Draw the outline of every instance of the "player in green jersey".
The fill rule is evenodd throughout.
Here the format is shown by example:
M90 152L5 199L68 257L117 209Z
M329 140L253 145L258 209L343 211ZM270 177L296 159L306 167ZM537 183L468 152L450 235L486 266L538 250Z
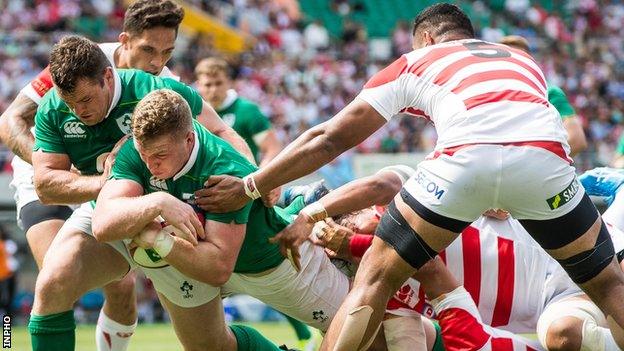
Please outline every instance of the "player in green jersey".
M587 140L583 130L582 124L573 107L568 100L564 91L556 85L548 84L547 95L548 101L556 108L560 115L565 129L567 133L567 140L570 147L570 156L574 156L583 151L588 147ZM511 35L503 38L501 43L524 51L530 53L528 41L523 37L515 35Z
M0 138L12 151L16 156L12 159L13 178L10 186L15 189L16 212L18 225L25 233L27 241L38 267L42 266L44 256L56 234L74 210L69 205L44 205L39 200L33 184L33 171L31 156L34 143L34 135L31 130L33 126L37 107L45 93L53 87L48 68L46 68L24 87L0 118ZM123 27L118 42L98 44L114 67L141 69L162 77L176 78L166 66L175 46L178 28L184 16L184 10L172 0L138 0L130 5L124 14ZM134 304L127 303L134 300L134 275L128 275L125 279L103 286L105 301L100 312L95 331L97 351L125 351L136 326L137 312Z
M222 122L211 107L192 89L174 80L158 78L139 70L115 70L99 47L86 39L78 37L65 37L51 50L50 71L56 88L44 97L36 117L36 131L35 150L33 154L34 182L41 201L46 204L73 204L94 200L107 177L114 158L113 146L130 131L130 119L133 108L143 96L153 89L168 87L180 92L187 98L199 120L212 131L235 143L242 150L248 150L244 141ZM92 238L85 235L84 229L70 224L71 217L61 229L51 245L38 278L33 313L30 323L30 328L34 349L56 350L51 345L57 342L64 351L73 349L74 328L72 307L81 283L91 287L98 287L91 278L92 265L106 265L104 261L93 259L94 253L104 249L103 257L112 253L107 245L97 244ZM80 173L71 171L72 163ZM116 279L126 275L114 273ZM129 296L126 304L134 303Z
M258 105L251 101L238 96L237 92L232 87L232 82L230 78L230 68L225 60L218 58L208 58L199 62L195 67L196 85L199 93L206 101L210 103L225 123L233 128L247 143L255 157L257 164L262 167L279 154L283 147L276 134L268 118L263 114ZM265 205L272 206L279 200L281 187L270 192L265 200Z
M192 121L190 110L180 95L170 90L160 90L147 95L134 111L132 126L133 139L126 142L119 151L112 172L112 179L107 182L100 193L93 217L93 232L98 240L108 242L119 250L133 267L137 265L136 252L128 251L122 240L131 240L145 250L154 250L157 255L154 264L161 262L170 266L146 271L168 307L173 320L190 324L206 326L214 342L233 342L231 338L214 332L221 330L223 312L218 294L244 293L255 297L277 309L322 330L326 329L348 289L348 280L329 260L322 249L309 243L303 246L301 263L299 271L281 255L277 245L268 243L270 238L288 225L291 217L277 207L266 208L259 199L237 211L221 214L209 213L193 208L193 192L202 188L209 176L217 174L244 176L253 172L257 169L228 145L209 133L197 123ZM216 286L212 299L207 292L203 300L197 299L192 314L178 308L186 303L178 292L169 292L167 286L178 286L191 278L200 289L208 291L207 286ZM156 219L158 215L188 234L197 224L196 210L202 221L199 243L190 235L171 236ZM164 277L165 268L178 270L177 284L173 284ZM189 335L180 335L182 339L196 339L202 336L189 331Z

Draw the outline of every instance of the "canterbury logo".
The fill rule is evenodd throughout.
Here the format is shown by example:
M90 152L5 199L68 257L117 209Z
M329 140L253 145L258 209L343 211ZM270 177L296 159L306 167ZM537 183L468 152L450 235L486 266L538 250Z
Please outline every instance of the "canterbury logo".
M165 180L162 180L152 176L149 181L149 184L153 187L157 189L166 191L168 190L167 185Z
M85 134L86 131L82 128L85 126L80 122L69 122L64 125L64 130L66 134L71 135L81 135Z

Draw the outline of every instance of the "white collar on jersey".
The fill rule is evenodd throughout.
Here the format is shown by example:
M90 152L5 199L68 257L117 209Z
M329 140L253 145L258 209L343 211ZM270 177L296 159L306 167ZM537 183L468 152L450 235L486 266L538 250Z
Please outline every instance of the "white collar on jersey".
M226 96L224 100L221 105L217 109L217 111L221 111L226 109L230 107L236 100L238 96L237 92L233 89L229 89L226 94Z
M193 134L194 136L194 145L189 158L187 162L184 166L178 173L174 175L173 180L175 181L190 171L190 170L194 165L196 161L198 156L199 146L199 139L197 134L194 130Z
M120 99L121 95L121 81L119 75L117 71L114 67L111 66L114 80L114 87L113 98L110 105L107 113L105 117L106 118L110 115L111 111L116 107Z

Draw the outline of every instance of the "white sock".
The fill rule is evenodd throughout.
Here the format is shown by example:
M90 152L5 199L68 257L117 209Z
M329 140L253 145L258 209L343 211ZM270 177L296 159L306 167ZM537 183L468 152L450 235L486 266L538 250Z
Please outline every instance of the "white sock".
M98 351L126 351L130 342L130 338L133 334L137 325L136 321L133 325L123 325L111 319L101 310L99 316L96 329L96 343Z

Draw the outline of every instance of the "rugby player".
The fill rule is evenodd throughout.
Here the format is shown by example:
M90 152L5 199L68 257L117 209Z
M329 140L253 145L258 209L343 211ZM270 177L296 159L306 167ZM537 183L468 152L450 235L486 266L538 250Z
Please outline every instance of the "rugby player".
M73 211L72 206L62 205L43 204L37 196L33 182L33 172L31 157L35 137L31 132L37 107L44 95L53 85L48 68L45 68L34 80L24 87L13 102L0 118L0 139L17 155L12 160L13 178L11 185L15 190L18 225L24 232L38 267L41 268L44 255L58 231ZM165 66L169 59L174 48L178 29L184 15L182 8L170 0L139 0L129 6L124 16L123 31L119 36L119 42L98 44L112 65L117 68L136 68L164 77L179 79ZM105 302L97 322L96 333L97 350L124 351L135 328L136 316L133 275L129 275L123 280L112 283L104 287Z
M414 279L409 279L394 295L387 307L387 314L399 317L384 320L384 331L390 350L409 350L419 343L424 343L419 329L420 315L438 318L442 327L445 350L478 350L489 347L495 350L528 349L541 349L540 345L517 334L537 333L541 346L550 350L618 350L603 314L566 275L562 268L539 247L517 221L510 218L494 218L490 215L482 217L470 225L440 256L451 272L466 289L451 286L454 291L428 291L434 295L425 296L424 288ZM331 249L332 256L358 261L373 241L373 235L385 206L414 171L405 166L391 166L383 169L373 176L357 180L326 195L319 202L340 224L319 222L312 237L316 243ZM624 235L616 226L609 225L609 231L618 249L618 257L624 256ZM434 332L426 333L428 346L435 342ZM611 207L605 214L605 221L613 217ZM624 176L619 172L618 184L624 183ZM300 225L287 230L306 230ZM374 198L363 196L368 193L376 194ZM305 217L308 210L304 209L299 215ZM336 212L338 208L349 213ZM431 323L423 323L428 329ZM439 272L438 276L449 277Z
M177 236L162 228L157 218L160 214L166 221L179 214L173 209L181 208L179 217L196 216L192 207L194 191L202 187L208 176L215 174L230 174L243 177L257 169L228 145L191 119L191 110L180 95L170 90L164 89L148 94L135 109L132 120L132 139L125 142L116 157L111 179L104 186L98 198L93 218L93 234L99 241L108 242L124 255L133 268L137 267L122 240L132 240L144 249L153 249L168 266L146 270L175 324L202 326L202 334L195 328L175 328L185 347L192 349L210 343L217 350L231 350L238 340L238 349L246 350L237 334L233 336L224 327L221 294L243 293L253 296L282 312L323 331L327 328L348 290L348 278L333 266L321 248L309 244L302 247L303 258L299 270L280 254L278 245L269 243L268 239L288 225L291 216L280 209L267 207L259 200L231 213L217 214L197 210L205 233L205 240L198 242ZM177 290L186 280L202 293L196 300L186 302ZM175 276L163 277L166 272L177 271Z
M547 93L548 101L556 108L560 115L567 134L567 140L570 147L570 156L572 157L585 150L588 146L587 141L580 118L576 114L574 108L570 103L564 91L558 86L548 83L547 86ZM530 54L529 43L524 37L516 35L510 35L502 38L500 43L506 45L525 51Z
M261 167L269 162L281 151L283 146L277 137L276 133L269 120L262 112L257 104L239 96L233 88L231 77L231 70L227 62L220 58L212 57L201 60L195 67L196 87L201 96L210 103L225 123L234 129L244 139L254 155L257 164ZM295 331L302 347L312 336L306 325L286 314L285 316ZM277 188L270 193L265 202L265 206L274 206L280 198L281 189Z
M32 155L35 188L41 202L47 204L79 204L95 199L107 177L114 159L114 146L125 135L130 133L130 119L134 107L142 97L152 90L167 87L177 90L189 100L195 116L214 133L222 135L250 154L245 142L222 122L211 107L190 87L171 79L161 79L143 71L135 70L116 70L99 47L86 39L76 36L63 38L52 50L50 62L50 72L55 88L44 97L37 111L35 127L35 150ZM102 244L98 246L94 239L84 234L83 226L84 214L78 210L73 212L54 239L47 252L37 281L30 327L34 349L54 350L47 343L56 343L67 349L73 349L73 313L71 309L81 286L100 287L95 283L110 277L120 278L126 275L113 271L116 267L106 264L106 252L97 260L98 255L91 253L111 248ZM97 272L93 266L102 265L115 273L91 279ZM123 308L134 304L133 294L118 295ZM80 173L70 171L73 165Z
M547 252L560 263L574 282L579 285L606 315L611 330L619 346L624 347L624 339L621 328L624 324L624 274L614 257L615 252L606 226L578 181L568 155L569 148L559 115L547 99L545 78L535 60L523 51L498 44L476 40L470 19L456 6L440 2L427 8L414 19L413 51L402 56L370 79L356 99L330 120L305 132L265 167L242 179L229 176L215 176L207 181L207 188L197 192L197 203L208 211L224 211L239 207L276 187L313 171L364 140L400 112L428 118L435 124L438 135L436 150L431 158L420 163L416 175L407 182L383 215L371 248L363 258L354 281L354 286L323 340L323 350L365 350L379 329L388 299L411 276L450 244L466 228L488 209L503 208L509 211ZM281 236L282 244L296 258L296 245L307 238Z

